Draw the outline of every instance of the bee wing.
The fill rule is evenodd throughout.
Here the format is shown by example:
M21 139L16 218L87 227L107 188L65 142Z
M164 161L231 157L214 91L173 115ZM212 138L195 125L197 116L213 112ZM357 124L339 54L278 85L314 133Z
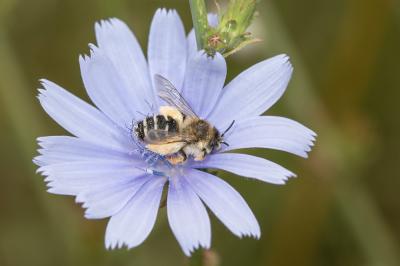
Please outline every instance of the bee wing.
M157 90L158 94L158 96L172 106L174 106L185 115L198 118L198 117L192 109L187 102L174 86L171 82L162 76L158 74L157 73L154 77Z
M180 142L188 143L189 142L193 140L188 136L181 134L183 133L177 132L169 132L165 130L154 129L150 129L147 133L145 138L144 141L149 144L164 144Z

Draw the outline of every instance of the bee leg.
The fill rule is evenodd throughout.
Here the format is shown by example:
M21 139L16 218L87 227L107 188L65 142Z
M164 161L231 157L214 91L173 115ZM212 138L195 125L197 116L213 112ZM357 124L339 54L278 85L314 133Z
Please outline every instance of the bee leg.
M151 151L158 154L163 155L168 155L177 153L180 149L186 145L186 143L184 142L171 142L173 143L161 144L150 144L146 145L146 148Z
M200 161L204 160L206 154L205 151L201 151L197 153L194 158L194 161Z
M171 155L168 155L165 157L171 164L175 165L183 163L187 160L187 156L182 150L176 153Z

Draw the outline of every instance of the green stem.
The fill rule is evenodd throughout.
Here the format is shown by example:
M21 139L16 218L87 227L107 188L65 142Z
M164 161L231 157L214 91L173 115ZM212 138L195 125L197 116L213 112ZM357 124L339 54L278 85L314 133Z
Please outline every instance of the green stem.
M204 47L204 40L206 36L209 25L208 24L207 12L206 5L204 0L189 0L193 23L194 28L196 37L197 46L199 50L203 49Z
M194 253L191 258L188 258L186 263L185 266L219 266L221 261L220 262L220 257L218 253L214 250L210 249L209 250L203 249L205 250L201 250Z

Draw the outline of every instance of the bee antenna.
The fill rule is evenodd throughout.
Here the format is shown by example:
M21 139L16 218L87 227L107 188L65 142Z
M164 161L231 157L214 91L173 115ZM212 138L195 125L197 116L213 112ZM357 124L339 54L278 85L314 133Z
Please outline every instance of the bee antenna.
M229 147L230 145L226 142L221 142L221 144L223 144Z
M235 120L233 120L227 129L222 133L221 137L222 137L231 129L235 122ZM229 146L228 144L227 146Z

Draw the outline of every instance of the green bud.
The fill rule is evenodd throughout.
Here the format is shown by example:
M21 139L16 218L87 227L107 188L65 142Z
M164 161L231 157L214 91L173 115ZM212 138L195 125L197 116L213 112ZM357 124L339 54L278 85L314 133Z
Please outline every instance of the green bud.
M199 49L205 49L210 55L214 55L217 51L226 57L238 51L249 44L261 41L260 40L252 37L251 33L247 32L248 27L251 25L256 11L257 0L230 0L226 11L222 12L219 7L218 3L216 2L218 10L219 24L216 28L210 27L205 20L206 8L203 0L190 0L191 7L194 26L196 33L196 38Z
M221 17L219 28L222 30L230 31L233 35L239 35L245 33L247 29L250 25L254 17L254 14L256 10L256 0L230 0L227 11L223 14L219 14Z

